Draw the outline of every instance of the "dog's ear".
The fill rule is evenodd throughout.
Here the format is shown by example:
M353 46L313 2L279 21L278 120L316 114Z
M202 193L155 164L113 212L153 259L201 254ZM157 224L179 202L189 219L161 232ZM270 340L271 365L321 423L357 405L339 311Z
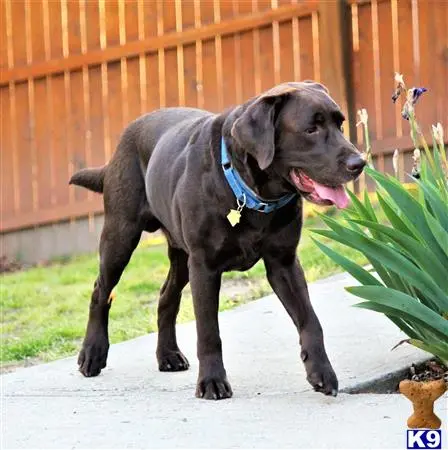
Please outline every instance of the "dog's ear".
M248 107L232 126L231 135L244 150L246 152L255 158L261 170L265 170L273 161L275 150L275 136L274 123L275 101L264 99L257 99L255 103Z
M276 108L289 93L297 90L297 88L287 84L274 87L257 98L242 114L234 123L231 130L231 135L244 150L255 158L261 170L268 168L274 159L275 149L275 124L274 124Z

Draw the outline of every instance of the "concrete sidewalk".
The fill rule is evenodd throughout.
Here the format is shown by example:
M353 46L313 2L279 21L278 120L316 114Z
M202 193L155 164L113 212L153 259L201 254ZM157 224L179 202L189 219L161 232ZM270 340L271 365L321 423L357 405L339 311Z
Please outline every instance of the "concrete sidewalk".
M226 368L234 393L233 399L218 402L199 400L194 397L198 363L195 357L196 336L194 323L178 326L179 345L190 360L191 368L188 372L172 373L158 373L155 356L156 336L152 334L111 347L107 367L98 378L85 379L77 372L76 357L17 371L1 377L3 391L2 406L3 448L326 448L406 448L406 419L411 413L411 404L400 395L340 394L336 399L313 392L306 381L304 369L299 357L298 338L291 321L275 296L270 296L220 315L220 322ZM350 307L357 299L346 294L343 287L354 283L347 275L340 275L312 284L310 288L311 297L324 329L328 354L340 381L341 389L359 384L424 359L426 355L410 346L403 345L393 351L389 351L403 336L390 322L379 314ZM436 412L447 427L447 397L437 403Z

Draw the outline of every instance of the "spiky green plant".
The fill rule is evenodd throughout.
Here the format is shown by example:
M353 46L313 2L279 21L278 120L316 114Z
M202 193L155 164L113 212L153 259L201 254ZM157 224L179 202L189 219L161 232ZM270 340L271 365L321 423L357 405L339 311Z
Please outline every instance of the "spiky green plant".
M352 206L344 212L344 222L321 216L329 229L312 231L317 234L335 240L364 254L372 266L370 271L315 239L316 246L359 281L361 286L345 288L351 293L366 300L354 306L383 313L409 337L406 342L431 353L448 366L448 168L441 124L433 128L433 146L431 151L416 121L414 113L414 104L405 104L415 147L413 177L417 190L417 196L413 196L396 178L379 172L371 165L365 171L375 184L379 210L375 210L366 191L361 199L351 192ZM420 162L420 144L424 150L424 156ZM384 224L379 220L380 216L388 218ZM369 129L364 125L365 134ZM410 99L409 90L406 103Z

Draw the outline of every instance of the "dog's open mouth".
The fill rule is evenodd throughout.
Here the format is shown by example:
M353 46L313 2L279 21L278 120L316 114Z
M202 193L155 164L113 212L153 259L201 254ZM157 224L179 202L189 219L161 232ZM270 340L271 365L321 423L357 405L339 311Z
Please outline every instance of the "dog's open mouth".
M349 204L349 199L343 186L341 185L334 187L327 186L319 183L313 180L302 172L297 169L292 169L290 172L290 177L293 183L296 187L303 195L307 200L319 205L335 205L339 208L346 208Z

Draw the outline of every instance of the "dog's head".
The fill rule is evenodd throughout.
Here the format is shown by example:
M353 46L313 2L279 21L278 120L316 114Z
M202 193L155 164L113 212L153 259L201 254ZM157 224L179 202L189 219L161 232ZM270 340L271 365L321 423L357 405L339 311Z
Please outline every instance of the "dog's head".
M241 149L256 160L260 170L267 171L271 175L280 177L309 201L322 205L334 204L339 207L346 207L349 201L342 185L359 177L365 165L365 161L355 147L345 137L342 130L342 124L345 119L340 109L323 85L313 82L285 83L273 88L243 106L243 111L233 124L231 134Z

